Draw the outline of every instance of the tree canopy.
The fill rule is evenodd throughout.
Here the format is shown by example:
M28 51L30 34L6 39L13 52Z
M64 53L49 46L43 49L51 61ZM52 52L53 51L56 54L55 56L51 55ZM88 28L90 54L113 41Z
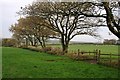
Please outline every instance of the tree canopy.
M95 26L94 28L93 26L90 22L90 18L88 18L85 16L80 14L79 12L84 10L90 7L92 5L86 6L82 4L84 3L74 2L46 2L48 3L44 2L34 2L33 4L28 6L23 9L22 14L31 16L37 16L41 17L51 25L52 26L46 26L46 27L55 31L59 33L60 35L61 42L63 50L66 54L67 51L69 42L73 37L74 39L74 36L79 35L88 34L86 35L96 36L96 35L95 31L97 30ZM88 24L89 22L89 26Z
M38 40L40 42L41 46L45 47L45 40L48 38L57 38L61 40L62 47L63 51L63 55L65 53L67 53L70 40L76 36L77 35L86 35L95 36L95 37L99 36L97 33L97 28L103 26L108 27L111 32L119 38L120 38L120 17L117 15L115 14L118 12L119 8L119 2L98 2L100 1L92 2L43 2L35 1L37 2L33 2L33 4L29 5L24 8L21 9L23 10L17 13L21 15L24 15L25 18L23 18L19 19L18 23L11 27L11 31L15 33L15 34L13 35L18 36L17 32L18 33L19 32L19 37L21 37L20 35L25 38L31 40L29 39L33 37L34 34L34 38ZM19 28L15 29L16 27L14 26L19 26ZM14 31L15 30L17 31Z
M26 40L26 45L28 45L28 39L30 41L32 46L37 44L34 43L37 41L38 41L42 47L45 47L45 42L49 37L53 36L57 36L58 34L54 31L49 29L42 24L46 24L42 19L37 17L29 16L30 17L21 18L17 21L19 22L11 26L10 31L13 32L13 37L17 38L19 41L23 41L18 39L26 39L27 41Z

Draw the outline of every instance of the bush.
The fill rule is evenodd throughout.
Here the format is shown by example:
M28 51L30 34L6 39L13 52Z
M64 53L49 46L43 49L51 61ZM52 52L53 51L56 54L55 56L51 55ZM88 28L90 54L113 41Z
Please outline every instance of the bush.
M43 50L42 51L46 52L51 51L52 47L46 47L41 49Z
M101 61L99 64L106 66L114 67L115 68L119 68L120 70L119 64L120 66L119 62L120 63L119 61L112 61L110 64L109 60L105 61Z
M21 46L18 47L20 48L27 49L29 48L25 45L21 45Z
M63 54L63 50L62 52L61 48L56 48L48 47L42 48L38 48L30 46L29 47L23 46L21 46L21 48L30 50L40 52L44 52L50 54L58 55L62 55Z
M63 51L59 48L51 48L51 51L48 51L49 55L50 54L62 55Z
M4 38L6 39L2 39L2 46L9 47L15 47L17 43L18 42L14 39L10 38Z
M33 47L29 46L28 49L32 51L41 52L42 52L42 49L40 48Z
M84 60L93 59L88 55L79 54L79 57L77 52L70 52L66 55L70 58L76 60Z
M76 52L70 52L65 56L67 56L72 59L77 60L78 60L78 57Z

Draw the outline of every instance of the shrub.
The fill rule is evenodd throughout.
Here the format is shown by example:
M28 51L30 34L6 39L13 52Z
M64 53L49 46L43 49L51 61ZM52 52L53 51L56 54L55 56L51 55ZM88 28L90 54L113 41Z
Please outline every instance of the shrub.
M27 49L29 48L25 45L21 45L21 46L18 47L20 48Z
M62 55L63 52L62 52L61 48L51 48L51 51L48 51L49 54L60 55Z
M5 38L3 39L2 40L2 46L9 47L15 47L17 43L18 42L14 39L10 38Z
M79 56L77 52L70 52L66 55L72 59L77 60L85 60L90 59L92 58L88 55L79 54Z
M76 60L77 58L77 53L75 52L69 52L65 55L72 59Z
M46 47L42 48L42 51L46 52L51 51L52 47Z
M108 66L116 68L120 68L119 65L120 65L118 61L112 61L110 64L109 60L105 61L101 61L99 64L106 66Z

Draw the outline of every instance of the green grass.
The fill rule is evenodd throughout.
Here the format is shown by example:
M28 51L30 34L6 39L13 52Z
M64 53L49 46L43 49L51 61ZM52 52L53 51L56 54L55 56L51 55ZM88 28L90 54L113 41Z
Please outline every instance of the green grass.
M118 54L119 51L118 50L120 49L120 45L101 45L87 44L70 44L69 47L69 52L73 51L71 52L77 52L79 48L81 52L82 51L86 51L90 52L88 51L93 52L96 48L97 49L101 51L101 54L111 54L109 53L114 54ZM112 59L116 59L111 61L113 61L117 62L119 57L117 56L112 56ZM101 58L106 58L110 57L110 55L101 55ZM56 47L60 47L61 49L61 45L59 44L57 45L47 45L49 46ZM93 55L95 54L91 53L90 55ZM90 54L86 54L87 55L88 55ZM85 55L85 54L84 54L84 55Z
M120 49L120 44L119 46L117 45L100 45L86 44L71 44L73 45L69 45L69 51L77 51L79 49L85 51L95 51L93 50L97 49L101 50L101 53L108 54L112 53L113 54L118 54L118 49ZM61 47L61 45L48 45L50 46L57 47Z
M86 63L88 62L76 61L72 60L67 57L63 56L59 56L47 54L45 53L35 52L23 49L15 48L3 47L3 54L2 52L3 58L3 64L2 62L3 70L3 78L117 78L118 76L118 70L114 68L106 67L101 65Z

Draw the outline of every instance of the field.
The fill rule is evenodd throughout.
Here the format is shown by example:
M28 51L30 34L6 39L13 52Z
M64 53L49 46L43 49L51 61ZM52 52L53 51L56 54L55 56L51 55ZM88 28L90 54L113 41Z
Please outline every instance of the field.
M2 74L3 72L3 78L117 78L118 76L118 71L117 69L104 66L95 64L91 64L86 62L79 61L75 61L64 56L60 56L52 55L44 53L36 52L28 50L17 48L4 47L2 48L3 50L2 56L3 64L2 62L3 69ZM71 47L72 49L72 46Z
M69 53L74 52L78 53L78 49L81 51L90 52L88 51L93 52L95 51L93 50L97 50L95 49L100 50L100 55L101 53L100 57L101 59L100 60L103 64L104 62L107 63L105 62L109 63L110 62L110 54L116 54L116 55L119 54L120 50L120 45L104 45L90 44L70 44L69 47L69 51L68 49ZM114 56L112 55L111 58L113 63L116 62L114 63L118 62L118 58L120 58L118 56ZM61 49L61 45L57 44L58 45L49 45L47 46L56 47L60 47ZM83 54L86 55L90 56L91 57L92 56L93 58L94 54L92 52L90 55L88 54ZM109 55L101 55L103 54L109 54Z
M112 53L113 54L118 54L118 50L120 49L120 44L119 46L117 45L100 45L86 44L73 44L69 45L69 51L77 51L79 49L85 51L92 51L96 49L97 49L101 50L101 53L108 54ZM47 46L57 47L61 47L61 45L49 45Z

